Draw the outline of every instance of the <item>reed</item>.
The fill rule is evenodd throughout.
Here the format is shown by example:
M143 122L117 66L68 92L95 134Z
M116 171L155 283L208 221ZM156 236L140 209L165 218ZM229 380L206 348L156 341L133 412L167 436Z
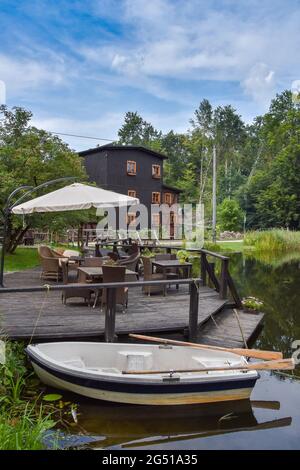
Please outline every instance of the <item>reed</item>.
M288 251L292 250L295 251L300 250L300 232L286 230L280 229L270 229L272 230L258 231L253 231L247 232L244 238L244 245L248 246L252 246L258 251L273 252Z

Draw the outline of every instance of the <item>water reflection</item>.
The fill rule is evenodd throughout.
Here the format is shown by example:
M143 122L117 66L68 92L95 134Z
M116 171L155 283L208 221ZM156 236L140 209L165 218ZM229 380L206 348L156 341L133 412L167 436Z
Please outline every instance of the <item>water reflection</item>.
M117 446L124 448L136 448L154 444L178 443L183 441L227 434L242 431L251 431L284 427L291 425L292 417L275 418L275 414L280 408L280 403L276 401L252 401L246 400L233 402L204 405L167 407L155 407L111 404L84 400L81 404L81 414L79 418L79 428L81 433L100 437L91 446L99 448L110 448ZM258 422L253 412L254 408L274 410L274 418Z

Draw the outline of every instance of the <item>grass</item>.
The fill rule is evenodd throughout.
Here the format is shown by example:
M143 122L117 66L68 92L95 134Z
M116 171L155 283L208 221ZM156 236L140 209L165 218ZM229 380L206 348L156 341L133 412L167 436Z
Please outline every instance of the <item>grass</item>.
M53 427L54 423L48 416L43 416L41 409L40 416L36 417L34 410L28 404L21 415L16 417L6 412L0 414L0 450L44 450L46 447L44 443L44 438L47 431Z
M5 341L5 363L0 365L0 450L38 450L45 449L44 438L47 431L54 427L55 423L52 419L52 413L47 410L38 400L39 393L32 386L31 370L27 369L27 364L24 352L24 344L10 341Z
M26 269L32 268L39 265L38 253L36 248L28 248L18 247L15 252L16 253L10 254L5 254L5 263L4 270L5 272L20 271Z
M256 251L265 252L273 252L296 251L300 250L300 232L283 230L281 229L271 229L273 230L257 231L248 232L245 237L244 240L245 245L248 245L254 247Z
M46 388L35 375L24 351L25 343L5 340L5 362L0 364L0 450L39 450L48 448L59 449L59 433L57 429L58 424L67 431L74 425L74 413L76 413L76 405L70 401L64 402L61 394L48 394Z

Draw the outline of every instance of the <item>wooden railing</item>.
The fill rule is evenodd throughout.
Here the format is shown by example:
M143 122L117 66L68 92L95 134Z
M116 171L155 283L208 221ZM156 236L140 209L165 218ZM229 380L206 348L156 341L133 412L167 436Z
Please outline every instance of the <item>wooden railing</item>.
M112 283L97 283L81 284L79 283L62 285L64 284L24 287L20 287L0 288L0 300L1 298L1 294L27 292L44 292L69 290L81 288L98 289L107 289L107 299L105 315L105 342L112 342L116 340L115 328L117 288L127 287L130 288L134 287L179 285L190 285L189 294L190 298L189 307L188 334L190 340L195 340L197 336L199 304L199 288L202 282L198 277L197 279L185 279L150 281L132 281Z
M241 299L238 293L233 280L230 274L229 267L229 257L224 256L218 253L213 252L203 249L199 250L201 256L200 260L201 278L204 286L207 285L208 277L219 294L221 299L226 299L229 291L235 303L236 307L240 308L242 305ZM214 264L209 262L207 258L208 256L219 259L221 263L220 278L218 279L215 273Z

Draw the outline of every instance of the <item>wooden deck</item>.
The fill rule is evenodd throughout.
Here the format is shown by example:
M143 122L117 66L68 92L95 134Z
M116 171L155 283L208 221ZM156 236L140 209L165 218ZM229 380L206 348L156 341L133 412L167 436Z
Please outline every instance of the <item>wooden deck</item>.
M104 333L105 315L98 306L94 309L80 303L75 303L73 299L69 299L67 305L62 305L60 292L52 291L48 293L32 292L8 293L0 294L0 308L1 330L2 334L10 338L15 339L54 340L86 338L100 338ZM140 287L129 288L129 301L127 313L123 314L119 309L116 318L116 334L126 334L130 332L143 333L151 333L183 331L188 326L189 308L188 286L181 286L178 292L174 286L167 290L167 296L157 295L147 296L142 293ZM229 301L219 299L219 295L213 288L201 286L199 294L199 314L198 321L200 326L199 337L204 342L212 344L233 345L243 345L241 334L236 320L231 309L224 310ZM38 268L17 273L7 274L5 278L5 287L25 287L41 285ZM241 314L240 318L245 335L248 341L262 320L262 315ZM219 326L217 328L211 319L212 315Z

